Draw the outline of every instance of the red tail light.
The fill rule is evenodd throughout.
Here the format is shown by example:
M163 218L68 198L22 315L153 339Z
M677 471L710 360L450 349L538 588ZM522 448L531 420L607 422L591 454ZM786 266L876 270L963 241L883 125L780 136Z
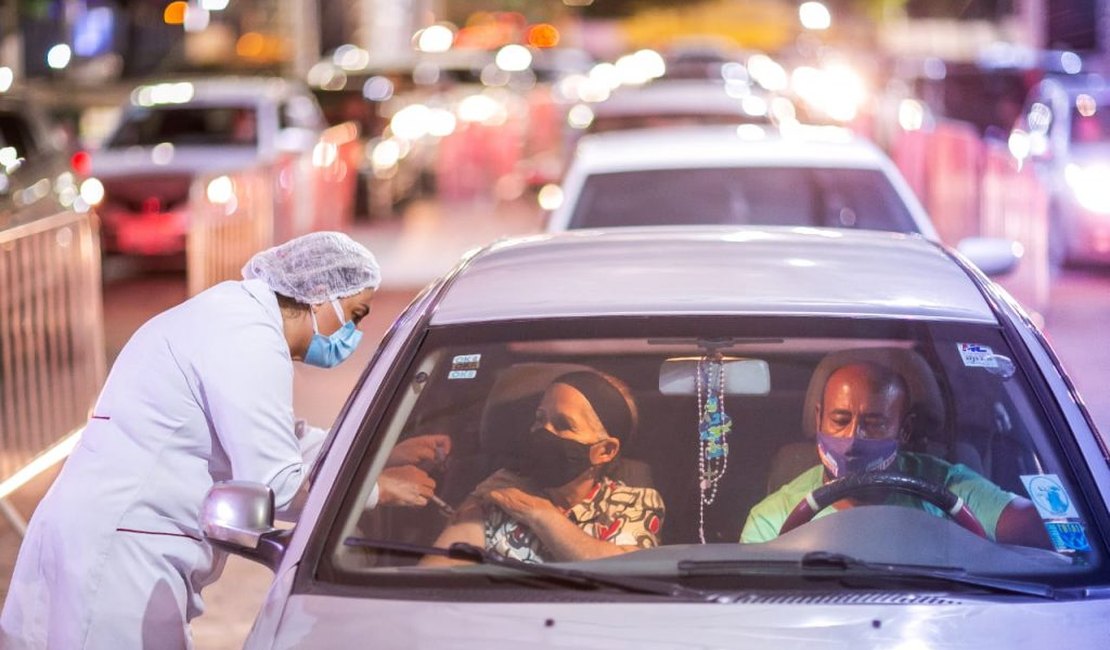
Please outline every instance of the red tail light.
M86 176L90 173L91 165L91 157L88 151L78 151L73 154L70 161L71 167L76 173L82 176Z

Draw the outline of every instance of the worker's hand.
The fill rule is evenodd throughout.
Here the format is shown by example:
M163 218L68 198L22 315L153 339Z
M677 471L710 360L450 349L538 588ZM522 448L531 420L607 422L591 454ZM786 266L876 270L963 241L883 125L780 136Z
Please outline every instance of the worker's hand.
M428 434L409 438L397 444L390 453L386 462L387 467L410 465L415 465L426 471L430 471L444 462L450 453L451 447L451 437L441 434Z
M436 482L425 472L412 464L396 467L388 467L384 469L377 479L379 490L379 505L392 506L423 506L427 504L429 499L434 493Z

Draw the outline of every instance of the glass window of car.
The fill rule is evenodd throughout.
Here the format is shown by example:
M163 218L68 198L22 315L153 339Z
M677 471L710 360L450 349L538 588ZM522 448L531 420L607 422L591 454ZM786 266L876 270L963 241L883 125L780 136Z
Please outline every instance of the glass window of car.
M153 108L138 108L126 113L119 127L106 143L108 148L121 148L135 146L152 146L165 143L181 146L257 146L257 123L256 108L251 106L168 106Z
M38 149L38 145L36 141L34 131L30 123L22 116L14 112L0 111L0 149L11 147L14 151L13 158L33 158Z
M438 507L362 507L394 444L424 434L447 434L452 440L450 454L427 467L444 502L458 508L481 481L503 466L516 451L515 441L530 428L543 390L556 375L588 367L619 377L631 387L640 413L640 428L621 450L622 468L611 470L609 477L658 491L666 507L657 547L634 552L635 564L616 558L589 562L589 570L680 580L679 561L734 562L737 569L729 579L682 577L687 585L821 588L824 583L799 581L797 563L806 552L825 551L888 564L936 565L938 554L951 569L1062 585L1091 584L1107 580L1105 541L1099 536L1106 510L1094 494L1057 415L1045 411L1040 374L1028 370L1029 358L1010 348L998 328L980 325L859 318L680 318L563 320L548 322L455 326L430 330L407 368L398 369L387 403L366 419L354 458L331 494L341 503L326 535L322 579L366 588L447 587L519 588L519 583L487 581L495 567L417 568L420 552L374 550L374 543L431 546L451 518ZM750 510L781 485L774 472L790 478L818 465L815 439L806 424L809 387L822 360L832 353L843 359L866 358L897 370L906 381L913 418L900 452L929 456L1045 506L1041 523L1073 535L1056 541L1055 550L999 544L977 537L916 501L829 515L797 529L811 531L791 545L737 543ZM687 392L661 392L660 368L676 360L710 360L716 353L730 359L763 360L769 369L770 389L764 395L727 388L720 403L730 420L725 464L714 500L704 503L704 463L699 464L699 419L708 397L692 378ZM904 579L868 583L868 588L903 589ZM785 561L781 575L764 564L772 557ZM1034 493L1038 480L1054 494ZM743 567L762 562L751 574Z
M785 167L666 169L597 174L587 176L570 221L571 228L665 225L740 224L855 228L901 232L916 232L916 226L907 208L888 179L879 170Z

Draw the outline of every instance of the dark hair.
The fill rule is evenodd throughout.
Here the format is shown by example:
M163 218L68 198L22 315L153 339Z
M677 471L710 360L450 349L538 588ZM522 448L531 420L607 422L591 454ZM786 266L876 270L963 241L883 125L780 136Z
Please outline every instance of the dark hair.
M607 434L620 440L622 444L627 444L634 434L638 426L638 410L631 393L626 384L614 377L594 370L572 371L557 377L551 384L560 383L573 387L584 395L598 417Z
M309 306L294 299L288 296L275 292L278 304L284 316L293 317L300 315L310 310Z

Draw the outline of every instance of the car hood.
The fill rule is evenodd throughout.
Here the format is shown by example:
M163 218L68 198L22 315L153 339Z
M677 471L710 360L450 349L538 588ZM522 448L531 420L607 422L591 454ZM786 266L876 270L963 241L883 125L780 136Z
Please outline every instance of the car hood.
M91 153L91 175L101 178L108 178L138 175L165 174L170 175L203 173L238 169L255 164L260 158L257 150L250 147L178 147L173 150L172 156L158 164L154 162L153 148L134 147L125 149L104 149Z
M901 646L981 649L985 647L1051 647L1066 638L1069 650L1105 647L1110 600L1056 602L1004 600L937 595L846 592L804 593L782 594L731 604L565 602L539 602L457 603L364 599L327 596L293 596L284 607L284 616L272 645L269 639L250 638L246 648L283 648L359 647L372 637L375 648L420 649L465 648L604 648L609 649L759 647L792 648L888 648Z

